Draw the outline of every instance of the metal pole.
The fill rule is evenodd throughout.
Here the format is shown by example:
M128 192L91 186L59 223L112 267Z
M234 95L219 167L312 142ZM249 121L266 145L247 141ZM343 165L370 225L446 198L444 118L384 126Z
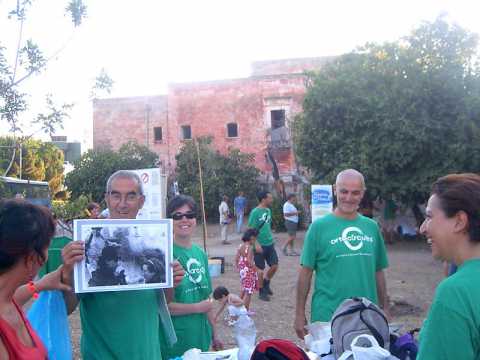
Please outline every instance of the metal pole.
M200 159L199 145L197 140L194 139L197 155L199 173L200 185L200 190L201 206L203 222L203 240L204 250L207 254L207 248L206 244L207 236L207 229L205 212L204 197L203 186L202 171Z
M148 103L145 108L145 120L146 126L145 124L146 129L145 133L146 139L146 147L149 148L149 137L150 117L151 107Z
M23 163L22 154L23 156L22 150L23 148L21 143L20 142L19 155L19 179L22 179L22 169Z

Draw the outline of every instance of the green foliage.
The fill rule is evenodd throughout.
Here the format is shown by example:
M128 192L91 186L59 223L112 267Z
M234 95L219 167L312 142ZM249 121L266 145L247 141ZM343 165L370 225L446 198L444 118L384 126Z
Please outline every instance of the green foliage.
M74 219L78 219L87 218L86 210L88 203L89 205L90 200L87 196L81 195L77 199L73 200L65 200L67 201L59 200L54 200L52 203L52 212L60 219L65 221L69 221Z
M151 151L146 147L130 141L129 143L122 145L118 151L114 151L110 149L88 150L78 161L74 162L74 169L66 175L65 183L73 198L83 195L97 202L101 202L104 197L106 183L110 175L119 170L131 170L156 167L156 163L158 159L158 155Z
M7 123L10 131L15 137L17 133L25 134L25 130L29 128L26 123L24 130L20 125L19 116L28 109L28 101L29 95L21 90L20 86L33 75L41 73L47 68L49 60L33 39L23 39L23 26L32 2L31 0L11 1L13 9L8 14L8 20L18 21L18 33L8 35L18 37L17 49L11 51L0 45L0 120ZM47 112L40 114L34 118L33 124L37 124L40 130L52 134L56 128L61 127L64 119L72 106L70 103L59 106L55 106L49 95L46 103ZM86 15L86 7L81 0L72 0L67 3L66 12L71 16L74 27L79 26ZM15 53L14 61L8 63L6 54Z
M297 153L303 165L311 170L316 180L332 182L339 171L349 167L356 168L366 175L367 184L373 196L393 194L403 202L414 203L425 200L431 184L437 177L454 172L480 172L480 67L474 62L478 40L477 36L457 26L452 26L440 18L433 23L425 23L413 31L411 35L396 42L379 45L368 44L354 52L340 57L317 73L311 73L304 105L304 112L297 117L294 123L294 137Z
M92 99L96 98L103 93L105 93L108 95L111 93L114 82L112 78L109 75L104 68L102 68L99 74L95 79L95 83L92 88L91 91L90 96Z
M64 179L63 170L64 157L62 151L52 144L43 142L39 140L27 139L17 139L18 143L17 145L22 147L22 179L29 180L48 181L51 193L54 195L62 189ZM0 147L0 173L3 175L10 163L13 154L13 150L9 148ZM13 164L6 175L10 177L14 177L18 178L20 173L20 151L16 151ZM15 140L11 137L0 137L0 146L14 146Z
M87 13L87 8L83 1L81 0L71 0L68 4L65 10L71 17L72 22L76 28L77 27L80 26L84 18L86 17Z
M286 231L283 214L283 207L284 201L277 197L274 197L273 200L271 207L272 215L272 229L277 232L282 232Z
M253 165L254 155L241 153L238 149L230 149L228 154L224 155L217 152L211 147L212 137L203 137L198 139L199 148L202 170L204 195L205 197L205 210L208 221L218 221L219 216L218 209L222 195L226 194L230 199L230 208L232 208L233 199L237 195L238 191L244 191L245 195L251 202L256 203L256 191L258 188L257 180L259 176L259 170ZM176 156L177 166L177 179L181 192L193 196L200 205L200 186L197 155L195 145L193 141L185 142L185 143L178 155Z

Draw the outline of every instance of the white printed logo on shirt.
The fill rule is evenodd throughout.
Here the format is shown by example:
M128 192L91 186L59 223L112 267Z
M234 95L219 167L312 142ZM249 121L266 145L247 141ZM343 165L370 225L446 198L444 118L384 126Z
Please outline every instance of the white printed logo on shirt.
M331 245L334 245L340 242L344 244L352 251L356 251L360 250L363 246L363 242L373 242L373 238L369 236L363 234L362 230L356 227L348 227L344 229L341 236L337 238L330 240Z
M201 282L204 274L205 274L205 269L202 265L198 260L194 258L191 258L187 261L186 266L186 270L188 275L188 279L193 283L197 284Z

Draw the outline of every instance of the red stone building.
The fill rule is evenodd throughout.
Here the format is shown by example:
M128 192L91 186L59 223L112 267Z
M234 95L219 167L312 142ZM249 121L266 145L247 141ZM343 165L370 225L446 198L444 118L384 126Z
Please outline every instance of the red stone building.
M244 152L255 153L255 165L265 174L267 182L272 175L272 164L267 155L268 150L278 167L280 175L286 183L296 184L300 179L290 136L290 127L295 115L302 110L302 103L306 89L304 71L318 69L331 58L309 58L259 62L253 64L252 74L249 78L180 84L170 84L167 95L107 99L94 101L93 136L94 148L109 146L115 149L127 141L134 140L158 153L162 163L169 172L174 170L176 155L184 142L199 136L212 135L214 147L225 154L231 146Z

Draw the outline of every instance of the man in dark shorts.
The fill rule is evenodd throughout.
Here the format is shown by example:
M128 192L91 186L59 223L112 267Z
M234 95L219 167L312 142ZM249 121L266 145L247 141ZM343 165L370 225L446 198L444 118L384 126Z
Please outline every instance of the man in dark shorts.
M298 256L299 254L294 249L294 242L296 238L296 234L298 226L299 218L299 212L294 204L296 201L296 194L288 194L287 200L283 206L283 210L284 222L288 234L288 238L285 244L282 248L282 251L285 256ZM290 252L288 252L288 248L290 248Z
M274 245L271 229L272 215L270 208L273 201L273 198L271 193L267 191L263 191L258 194L259 205L250 213L248 225L249 228L257 229L259 232L255 246L254 257L255 264L258 270L259 284L259 299L266 301L270 301L270 297L273 293L270 288L270 283L274 275L278 268L278 257ZM266 266L265 263L270 267L264 275L264 271Z

